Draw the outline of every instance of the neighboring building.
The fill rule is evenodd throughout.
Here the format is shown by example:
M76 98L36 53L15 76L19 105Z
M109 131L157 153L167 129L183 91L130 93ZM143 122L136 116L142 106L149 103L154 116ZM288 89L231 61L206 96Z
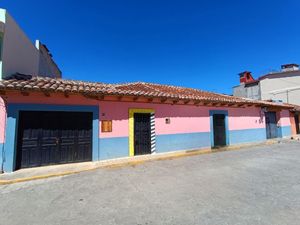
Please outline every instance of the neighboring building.
M239 74L240 80L240 85L233 88L233 95L239 97L250 98L252 99L261 100L261 95L260 90L259 81L254 79L251 73L252 72L246 71Z
M30 74L37 76L45 76L55 78L61 78L61 72L56 64L53 60L52 56L46 46L37 40L35 46L25 34L14 20L5 9L0 9L0 79L5 78L17 73Z
M260 81L261 99L266 100L277 100L292 104L300 105L300 74L299 65L295 64L290 64L288 65L283 65L281 72L277 72L265 75L259 78Z
M264 100L281 101L286 103L300 105L300 74L299 65L295 64L287 64L281 66L281 72L276 72L270 73L260 77L256 80L252 77L251 72L247 71L239 74L240 78L240 85L233 87L233 95L239 97L243 97L255 99L260 100Z
M94 161L145 154L163 153L174 151L199 149L255 142L261 142L269 138L291 136L291 126L289 110L294 107L284 104L240 98L188 88L139 82L123 84L108 84L25 76L19 75L15 78L0 81L0 148L2 152L0 156L0 164L4 172L9 172L23 168L65 163L88 161Z
M255 80L250 72L246 71L239 74L240 80L240 85L233 87L233 96L239 97L243 97L258 100L263 100L275 102L282 102L296 105L300 105L300 72L298 64L287 64L281 66L281 72L273 72L260 77ZM300 134L299 126L300 126L299 120L300 109L292 112L291 113L292 134Z

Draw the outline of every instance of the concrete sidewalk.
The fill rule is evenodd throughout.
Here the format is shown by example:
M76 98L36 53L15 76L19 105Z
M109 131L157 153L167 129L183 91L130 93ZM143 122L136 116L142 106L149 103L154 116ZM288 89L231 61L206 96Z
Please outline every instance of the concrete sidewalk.
M116 159L106 160L95 162L88 162L57 165L24 169L19 170L12 173L8 173L0 174L0 185L3 185L15 183L48 178L53 177L69 175L97 169L102 168L110 168L126 166L135 166L135 165L155 160L165 160L196 155L212 153L222 151L238 150L240 149L258 146L276 144L279 142L288 142L293 140L287 139L276 139L260 143L229 146L224 148L216 149L209 149L211 148L197 150L185 151L179 151L167 153L163 153L150 155L145 155L133 157L129 157Z
M53 177L69 175L102 168L113 168L127 166L133 166L150 161L157 160L165 160L182 157L210 153L214 152L210 149L200 149L202 150L182 151L174 152L139 156L122 158L106 160L95 162L91 162L75 163L58 165L39 167L18 170L12 173L8 173L0 174L0 185L10 184L15 183L28 181L32 180L43 179Z
M39 225L80 225L84 224L93 225L183 225L228 225L299 225L300 217L300 142L292 141L284 143L243 148L237 151L224 151L213 154L196 155L191 157L183 157L172 160L156 160L135 166L130 166L118 168L97 169L92 171L72 175L0 186L0 225L18 225L22 224Z

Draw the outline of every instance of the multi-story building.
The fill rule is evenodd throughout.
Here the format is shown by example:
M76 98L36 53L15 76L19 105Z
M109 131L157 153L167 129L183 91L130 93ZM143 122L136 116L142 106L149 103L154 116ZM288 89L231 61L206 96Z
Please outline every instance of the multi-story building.
M300 105L300 74L299 65L295 64L287 64L281 66L281 71L277 72L272 72L262 76L257 79L254 79L250 72L246 71L239 74L240 78L240 85L233 87L233 95L239 97L243 97L255 99L260 100L264 100L281 101L287 103L293 104Z
M51 54L45 45L38 40L33 44L15 21L5 9L0 9L0 79L2 79L18 73L24 74L28 74L36 76L45 76L55 78L60 78L62 73L54 61Z
M263 100L287 103L296 105L300 105L300 72L298 64L286 64L281 66L281 71L276 72L272 72L262 76L257 79L254 79L250 71L246 71L239 74L240 78L240 85L233 87L233 95L239 97L249 98L259 100ZM291 116L292 120L291 123L295 125L293 129L293 133L300 133L300 128L299 122L300 120L299 113L295 112L291 112Z

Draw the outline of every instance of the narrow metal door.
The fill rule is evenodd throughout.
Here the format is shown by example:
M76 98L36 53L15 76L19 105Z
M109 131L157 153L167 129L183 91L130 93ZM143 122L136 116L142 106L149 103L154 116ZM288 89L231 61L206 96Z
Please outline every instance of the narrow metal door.
M266 121L266 125L267 139L277 138L278 136L278 130L277 123L276 112L266 112L265 115Z
M134 155L150 154L151 152L151 133L150 114L148 113L134 113Z
M225 119L225 115L223 114L214 114L213 117L213 126L214 142L214 146L212 147L225 146L226 146L226 132Z

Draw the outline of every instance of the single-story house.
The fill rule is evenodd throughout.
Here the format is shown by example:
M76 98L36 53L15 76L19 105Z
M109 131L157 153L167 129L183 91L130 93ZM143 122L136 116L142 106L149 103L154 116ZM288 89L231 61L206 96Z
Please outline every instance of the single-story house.
M0 81L0 164L3 172L10 172L22 168L34 167L47 165L88 161L94 161L146 154L162 153L172 151L189 150L264 141L269 138L291 136L290 106L285 104L254 100L207 92L195 89L140 82L120 84L110 84L38 77L17 74L6 80Z
M300 106L296 105L290 105L294 107L291 111L290 109L290 116L292 132L292 135L299 135L300 133Z

